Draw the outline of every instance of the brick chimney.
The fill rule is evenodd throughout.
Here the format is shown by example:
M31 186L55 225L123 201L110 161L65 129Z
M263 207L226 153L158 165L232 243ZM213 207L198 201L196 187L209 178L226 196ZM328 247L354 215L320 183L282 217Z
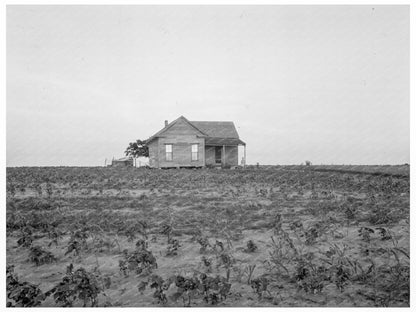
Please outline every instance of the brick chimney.
M165 127L169 126L168 125L168 120L165 120Z

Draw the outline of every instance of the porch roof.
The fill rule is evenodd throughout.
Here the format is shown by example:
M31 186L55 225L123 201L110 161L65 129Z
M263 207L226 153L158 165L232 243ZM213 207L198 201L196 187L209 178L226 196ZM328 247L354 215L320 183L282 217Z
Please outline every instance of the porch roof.
M246 145L245 142L244 142L238 138L224 138L212 137L208 137L206 138L205 139L205 145L216 146L222 146L224 145L229 146Z

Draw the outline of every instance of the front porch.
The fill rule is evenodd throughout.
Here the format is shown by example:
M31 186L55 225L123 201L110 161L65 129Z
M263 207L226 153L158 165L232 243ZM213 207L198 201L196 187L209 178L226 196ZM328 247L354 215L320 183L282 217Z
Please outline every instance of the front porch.
M210 167L218 167L222 168L231 167L235 167L239 165L238 146L244 146L244 160L246 159L246 146L244 142L239 139L210 138L205 140L205 166ZM244 161L244 167L246 162Z

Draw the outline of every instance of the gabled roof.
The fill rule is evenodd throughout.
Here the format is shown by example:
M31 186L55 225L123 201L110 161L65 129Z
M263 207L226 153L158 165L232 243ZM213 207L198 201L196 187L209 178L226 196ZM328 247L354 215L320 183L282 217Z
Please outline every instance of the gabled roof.
M209 137L226 138L239 138L238 134L235 127L234 123L230 121L191 121L191 123L197 127L197 128L206 133Z
M208 136L208 135L199 129L193 124L187 120L184 116L181 116L175 120L159 131L148 139L145 141L149 142L153 140L155 138L161 136L161 134L162 134L169 129L180 120L182 120L189 124L192 127L199 132L202 137L204 137Z
M230 121L189 121L184 117L182 116L177 119L169 124L147 140L148 143L155 138L160 136L167 130L173 126L178 120L183 120L198 131L201 135L201 137L205 137L205 141L207 145L246 145L243 141L239 139L239 136L235 127L234 123Z

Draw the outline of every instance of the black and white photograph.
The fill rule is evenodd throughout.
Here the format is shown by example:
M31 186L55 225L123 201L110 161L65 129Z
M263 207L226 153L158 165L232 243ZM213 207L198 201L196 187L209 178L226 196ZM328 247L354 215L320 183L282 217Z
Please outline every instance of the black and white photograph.
M410 307L410 206L410 163L414 108L411 104L411 4L194 4L19 4L11 2L3 5L5 30L4 111L3 242L5 283L3 307L73 308L216 308Z

